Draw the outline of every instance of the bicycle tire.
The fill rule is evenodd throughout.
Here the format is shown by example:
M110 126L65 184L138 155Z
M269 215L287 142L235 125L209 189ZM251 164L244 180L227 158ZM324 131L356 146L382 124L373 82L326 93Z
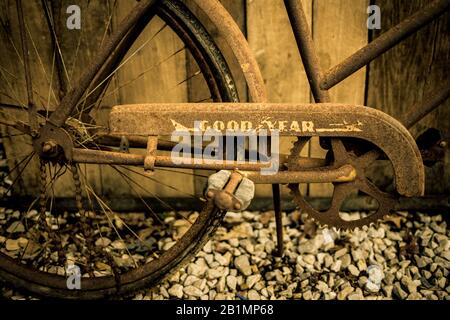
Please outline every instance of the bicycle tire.
M67 286L65 277L33 269L20 263L0 252L0 278L16 287L40 296L67 299L96 299L119 295L124 295L155 284L163 278L189 261L203 246L211 236L221 221L225 213L208 203L201 212L195 222L179 242L183 245L174 246L165 252L161 259L155 260L140 267L121 275L117 278L111 276L96 278L81 278L81 290L69 290ZM184 41L191 41L194 56L205 58L206 63L202 67L209 78L208 87L216 84L220 96L216 100L238 102L238 97L231 73L221 52L210 35L195 16L180 0L164 0L157 9L157 15L173 28ZM112 71L116 65L112 65L107 67Z

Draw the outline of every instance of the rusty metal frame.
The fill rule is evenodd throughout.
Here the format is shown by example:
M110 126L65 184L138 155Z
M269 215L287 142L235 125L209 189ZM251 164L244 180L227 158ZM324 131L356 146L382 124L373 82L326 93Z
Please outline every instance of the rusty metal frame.
M325 73L320 70L320 64L302 5L300 0L284 0L285 5L316 103L329 103L331 99L327 90L431 21L443 14L449 7L449 0L435 0L421 11L416 13ZM195 4L208 16L231 48L248 82L251 99L255 102L265 102L267 98L260 71L248 45L238 27L229 14L217 0L194 0ZM57 110L51 114L49 121L41 130L42 139L46 140L49 136L42 133L46 130L59 138L60 127L73 110L74 106L72 102L80 98L87 87L86 83L94 78L108 57L106 52L121 41L145 13L150 14L159 0L149 0L136 6L132 13L124 21L105 48L100 52L99 57L83 76L78 87L74 89L66 96ZM118 155L113 152L78 150L64 147L66 155L72 153L68 159L83 162L94 162L93 157L98 158L94 163L142 164L144 161L146 167L173 166L184 168L225 169L256 170L264 168L264 163L252 164L220 163L186 163L178 166L168 157L152 155L143 160L137 155ZM402 194L414 195L423 193L423 167L417 163L420 155L411 136L405 130L399 139L406 143L411 152L407 157L391 149L379 137L378 133L369 137L362 134L356 136L372 142L383 150L394 164L398 191ZM443 86L443 90L439 90L428 97L424 107L418 108L403 119L408 128L447 98L450 92L449 86ZM289 111L287 106L262 104L258 105L244 105L243 111L236 107L222 110L228 115L252 111L251 115L256 119L271 114L273 107L278 112ZM311 116L318 107L324 113L320 115L329 121L335 114L346 110L344 106L332 105L319 107L317 104L308 106L308 111L297 108L291 109L292 115L299 112ZM126 135L130 133L129 128L133 128L137 136L142 135L139 125L127 125L126 130L120 129L119 117L113 111L112 116L114 124L119 134ZM401 160L415 159L407 171L418 173L415 181L407 183L401 167ZM167 126L167 122L153 123L156 132L145 132L146 136L153 135L156 140L158 135L170 134L161 128L160 124ZM387 119L383 113L371 116L382 120L393 128L397 128L397 133L401 131L400 126L392 119ZM254 181L266 181L270 183L282 182L293 182L285 177L277 176L270 179L262 179L253 175ZM286 134L305 137L314 136L336 137L335 130L333 135L325 131L320 134L297 134L291 131ZM205 104L201 104L198 112L189 114L199 116L199 120L207 118ZM334 150L342 149L342 141L332 138L330 147ZM371 113L373 109L355 110L353 115L357 114L362 117ZM172 144L160 145L154 140L154 152L159 148L171 149ZM133 142L140 145L146 145L141 137L136 137ZM294 175L301 181L307 181L301 173ZM375 158L382 154L378 151L372 151ZM173 110L180 110L179 106L169 106ZM165 111L158 108L159 118ZM211 110L220 111L215 107L208 106ZM328 176L325 180L335 181ZM361 121L348 115L350 119ZM151 117L158 118L155 112ZM337 137L346 136L338 133ZM343 120L338 117L336 121Z
M267 102L267 95L262 75L257 62L251 50L247 41L235 21L228 12L218 0L193 0L197 6L209 19L212 24L216 29L219 35L224 38L231 49L235 58L240 66L246 80L250 97L253 102Z
M317 104L331 101L327 90L346 78L354 72L397 44L401 41L441 15L449 8L450 0L435 0L429 5L405 20L336 66L324 73L319 68L319 61L303 8L300 0L284 0L290 21L310 84L313 95ZM230 15L217 0L194 0L195 4L207 15L220 34L224 36L242 70L247 82L251 99L255 102L265 102L267 98L261 74L256 61L243 35ZM145 14L150 12L158 2L158 0L148 0L137 5L133 11L120 27L109 43L101 52L98 59L83 76L78 87L73 89L64 99L59 107L50 117L48 125L57 127L61 126L73 110L74 106L73 102L81 96L86 88L88 81L94 78L100 67L108 57L106 53L125 36L132 26ZM415 109L403 119L408 128L448 98L450 91L450 85L443 85L442 90L438 90L428 95L423 106L415 106ZM170 144L165 147L170 149Z
M450 4L449 0L436 0L404 20L384 33L374 40L335 66L326 71L320 82L320 87L326 91L345 79L352 74L368 64L373 60L381 55L429 23L436 19L441 15L449 8Z
M262 175L257 171L270 166L270 163L263 162L255 163L244 163L232 161L227 162L221 161L198 161L191 158L181 158L175 159L169 156L160 156L156 155L154 158L154 169L166 167L172 167L190 169L225 170L236 170L243 176L258 184L285 183L308 182L324 183L327 182L349 182L354 180L356 176L355 168L350 165L344 165L338 168L330 167L305 168L303 171L297 171L282 169L278 172L272 175ZM80 163L125 165L144 166L146 155L131 154L116 152L106 152L87 149L72 148L73 161ZM180 160L181 164L177 163Z
M405 20L325 73L320 70L320 65L306 17L300 0L284 0L285 5L310 85L316 103L330 103L329 89L401 41L441 15L449 8L450 0L435 0L429 5ZM225 38L242 70L248 84L250 97L253 102L266 102L267 98L260 70L245 38L230 15L217 0L194 0L195 4L204 12L221 35ZM124 21L105 48L100 52L99 57L83 76L78 87L68 93L56 111L52 113L48 122L44 128L51 132L53 127L58 130L73 110L75 101L79 99L108 57L106 53L111 51L113 46L119 43L144 14L150 14L159 0L148 0L137 5L130 15ZM145 162L137 155L126 155L96 150L79 150L75 148L64 152L73 152L70 160L98 163L141 165ZM410 171L418 174L412 186L402 179L404 170L400 170L402 157L393 160L396 169L397 187L401 194L417 195L423 193L423 167L414 161ZM418 107L403 119L404 124L409 127L449 97L450 87L444 85L441 89L427 96L424 106ZM271 112L269 108L273 107L282 112L283 106L271 106L262 104L258 106L253 105L245 106L245 112L252 110L260 113L258 117ZM175 166L171 158L154 155L147 166ZM219 163L188 163L177 167L219 169ZM258 164L239 164L238 168L245 171L258 170L265 166L263 162ZM405 129L402 139L413 149L414 141ZM330 104L327 119L333 118L332 114L344 107ZM168 150L174 145L170 143L157 143L154 148ZM342 148L342 141L332 138L332 150ZM420 159L420 152L411 149L408 159ZM280 177L265 180L252 174L255 181L265 181L275 184ZM132 143L142 146L146 144L141 137L131 138ZM236 163L221 164L220 169L236 169ZM389 156L396 155L394 151L386 153L386 145L378 140L377 146L384 145L383 151ZM391 123L393 127L401 128L392 118L385 123ZM375 158L382 154L378 151L374 151L372 156ZM296 176L302 181L306 181L300 172ZM381 112L376 118L387 120ZM103 136L108 140L115 140L114 136ZM145 132L155 136L160 135L162 131L154 133ZM285 177L279 181L289 182L292 180ZM318 104L309 106L311 110L318 108ZM320 136L336 137L323 132ZM373 142L379 138L374 135L369 141ZM366 109L361 113L371 113L370 109ZM233 112L238 115L240 111L234 108ZM297 135L290 131L289 135ZM136 132L137 137L142 132ZM129 134L129 131L121 134ZM98 159L94 162L94 156Z
M362 184L361 163L348 156L338 158L338 153L346 153L340 138L360 138L370 142L381 149L391 161L396 175L396 186L399 193L407 196L422 195L424 186L423 166L417 146L409 133L398 121L379 111L358 106L330 104L327 90L332 82L337 83L359 68L397 43L406 36L441 14L448 6L448 0L435 0L432 5L403 24L400 32L392 31L379 41L367 47L367 52L351 57L333 70L322 75L301 4L299 0L285 0L298 45L317 105L267 105L264 84L257 64L239 28L217 0L194 0L213 22L225 37L239 63L248 83L250 95L255 104L198 105L198 110L191 110L185 106L177 106L190 111L183 114L172 105L169 109L181 115L197 116L201 119L208 119L208 110L216 111L212 117L247 116L257 120L266 115L287 117L312 118L322 131L304 130L300 133L291 128L282 134L304 138L316 136L329 138L334 157L330 164L324 159L288 158L289 163L284 163L280 171L272 175L264 176L257 172L268 164L263 162L244 164L236 162L199 163L189 158L190 162L184 165L174 164L174 158L155 154L158 147L158 135L168 133L167 129L174 129L162 121L162 126L154 125L146 128L156 128L157 132L142 131L145 121L139 126L129 126L126 132L116 120L116 132L125 134L136 129L137 133L147 137L145 144L140 137L134 138L133 143L147 146L147 155L141 155L89 149L75 148L72 139L63 126L74 110L76 104L101 70L113 49L124 39L131 28L144 14L149 14L159 0L148 0L140 2L101 51L99 56L83 75L78 86L66 95L47 123L34 138L34 147L42 159L59 162L62 148L64 155L62 162L71 162L138 165L150 170L166 166L183 168L232 169L234 173L224 190L231 194L243 176L257 183L274 183L274 205L276 214L279 254L282 250L282 229L279 188L278 183L324 182L340 182L336 188ZM73 292L67 296L73 298L95 297L133 289L137 286L137 279L156 280L169 271L173 264L178 264L193 243L200 243L208 235L205 230L215 228L225 212L217 213L212 201L208 201L203 212L179 242L161 255L160 259L119 277L103 277L83 280L84 291ZM36 290L66 297L66 279L46 273L40 274L40 281L36 281L36 272L31 273L27 267L7 259L0 259L0 269L5 279ZM408 116L405 122L411 125L437 105L448 97L448 89L431 96L425 108ZM147 115L146 120L161 117L165 111L159 108L154 114ZM128 119L139 115L139 109L129 110ZM377 158L381 151L368 151L369 158ZM77 209L81 208L81 192L77 192ZM24 127L25 132L35 128L31 120L31 127ZM396 142L382 141L386 135ZM360 125L367 125L364 130L359 129ZM29 105L32 106L32 97L29 96ZM160 146L170 148L170 143ZM368 160L363 154L361 161ZM22 26L22 40L25 31ZM220 210L228 208L219 205ZM335 125L344 130L336 130ZM348 126L346 119L352 121ZM333 80L327 83L327 77ZM45 210L45 203L41 207Z
M327 91L396 45L445 13L450 7L450 0L435 0L428 5L404 20L384 33L376 39L347 58L340 63L323 73L319 69L319 60L316 54L312 37L301 2L301 0L284 0L285 5L297 43L308 78L310 82L311 89L316 102L325 102L329 101L329 96ZM414 111L402 119L403 123L408 128L437 107L450 96L450 83L448 80L440 89L426 93L422 103L414 106Z
M450 5L450 0L435 0L424 8L398 24L364 47L337 65L322 74L319 68L319 60L316 53L303 8L300 0L284 0L290 21L316 102L329 102L328 90L409 36L447 11ZM255 102L264 102L268 100L260 70L245 38L237 25L229 14L217 0L194 0L195 4L207 15L220 34L225 38L241 68L247 82L251 99ZM143 16L150 13L159 0L148 0L138 4L135 8L119 27L117 32L100 53L98 58L88 69L81 79L79 85L70 91L50 118L49 123L57 127L61 126L73 111L76 102L82 95L108 58L112 49L118 45L137 21ZM415 106L421 111L416 114L422 116L433 110L438 104L432 105L425 100L424 106ZM444 90L435 101L443 102L450 94L450 90ZM443 88L449 89L450 85L446 84Z

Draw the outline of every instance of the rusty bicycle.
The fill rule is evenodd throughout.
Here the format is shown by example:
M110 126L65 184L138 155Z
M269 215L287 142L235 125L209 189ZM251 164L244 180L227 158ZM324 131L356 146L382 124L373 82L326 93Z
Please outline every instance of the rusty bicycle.
M65 58L61 42L61 3L57 1L25 2L19 0L4 5L2 37L10 56L2 58L1 126L8 170L4 178L10 181L3 189L3 206L20 207L19 211L4 211L6 222L0 228L3 237L0 250L0 278L15 286L39 295L69 299L93 299L128 293L153 285L188 262L209 239L228 210L243 210L251 199L254 184L272 184L280 253L282 249L280 183L288 186L294 201L300 209L318 222L333 227L351 229L375 222L393 210L398 196L419 196L424 194L424 163L430 155L444 154L446 146L440 136L426 149L420 149L408 129L447 99L450 92L448 83L425 97L423 105L414 107L403 119L397 120L378 110L361 106L336 103L330 100L328 90L427 24L448 12L449 0L434 0L421 10L383 34L330 70L322 72L302 5L300 0L284 1L314 99L314 104L280 104L268 102L260 70L244 36L229 14L217 0L150 0L117 4L105 11L92 6L92 14L105 16L105 30L89 36L90 41L100 44L95 55L89 51L80 66ZM175 158L169 153L178 144L168 138L179 129L185 132L245 133L256 136L262 129L295 140L288 154L278 154L278 171L267 176L260 171L270 165L264 155L257 155L258 161L241 161L218 158L213 161L195 158L194 153L205 151L206 145L189 146L190 156ZM186 213L169 197L160 196L159 192L185 193L185 175L209 179L205 194L188 194L200 209L197 213ZM377 208L357 220L346 220L339 214L344 201L357 191L376 199ZM334 189L328 208L316 208L303 196L300 183L331 183ZM120 209L113 209L115 199L103 197L125 187L147 208L145 214L119 214ZM384 190L371 181L367 169L376 161L388 161L392 167L394 190ZM127 100L122 88L147 76L156 77L159 87L148 89L148 101ZM165 74L179 70L176 61L166 68L169 59L181 53L192 69L174 86L164 83ZM158 36L174 44L168 59L152 62L151 54L157 55L157 48L146 51ZM134 78L117 85L117 76L138 57L149 62L147 70L133 70ZM306 157L300 154L312 137L319 137L321 146L327 152L324 158ZM240 102L240 95L230 63L237 64L248 88L250 102ZM178 89L195 80L199 82L207 96L179 94ZM68 288L68 261L79 268L81 279L79 288ZM41 47L33 36L34 29L47 32L48 47ZM114 6L123 6L119 11L124 17L118 25L111 27ZM98 173L109 171L123 180L104 180ZM167 101L157 98L164 85L173 99ZM212 36L198 16L207 17L216 34ZM225 40L229 51L226 55L217 43L217 35ZM75 61L81 49L81 37L70 44L76 48ZM243 148L243 159L248 160L251 150ZM173 232L174 224L184 227L182 232ZM246 183L247 195L238 194ZM272 136L266 143L273 146L276 140ZM114 107L104 108L107 99ZM91 30L100 30L100 26L93 24ZM16 60L16 65L3 65Z

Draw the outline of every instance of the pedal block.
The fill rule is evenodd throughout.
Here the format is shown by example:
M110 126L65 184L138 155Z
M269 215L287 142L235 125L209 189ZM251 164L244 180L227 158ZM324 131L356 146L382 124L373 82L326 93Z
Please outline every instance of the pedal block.
M212 199L217 207L223 210L236 211L243 211L250 205L251 201L254 197L255 191L254 183L250 180L240 175L239 173L226 170L222 170L212 175L208 178L208 183L205 192L205 194L208 199Z

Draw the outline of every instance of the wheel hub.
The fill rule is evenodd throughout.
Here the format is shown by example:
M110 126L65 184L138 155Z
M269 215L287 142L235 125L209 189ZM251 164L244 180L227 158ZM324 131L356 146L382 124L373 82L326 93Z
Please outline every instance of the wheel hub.
M40 158L47 160L53 160L57 161L64 160L70 162L72 159L72 154L73 144L72 139L68 132L61 128L48 124L44 125L46 126L41 127L37 136L33 140L33 145L34 149Z

